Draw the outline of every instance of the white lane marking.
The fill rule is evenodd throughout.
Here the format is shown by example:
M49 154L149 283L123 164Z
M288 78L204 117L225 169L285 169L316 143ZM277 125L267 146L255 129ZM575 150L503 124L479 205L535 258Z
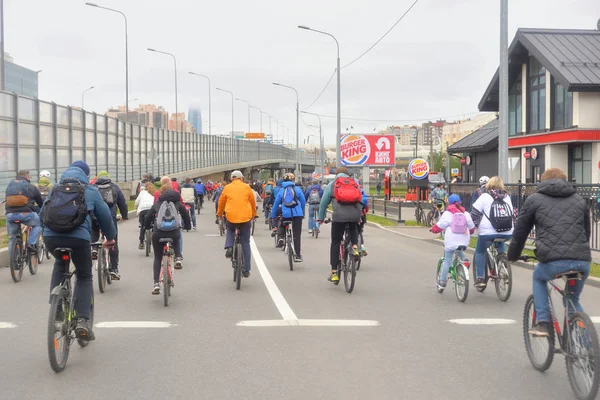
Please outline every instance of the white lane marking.
M497 325L512 324L517 322L511 319L504 319L482 318L475 318L471 319L456 319L448 320L448 322L463 325Z
M597 317L590 317L593 323L600 323L600 317L596 316Z
M4 329L4 328L8 329L11 328L15 328L18 326L14 324L9 322L0 322L0 329Z
M376 326L380 325L379 321L367 320L337 320L315 319L299 319L295 320L254 320L242 321L236 324L237 326L246 327L289 327L300 326L323 327L355 327Z
M252 255L266 287L274 303L284 320L298 320L298 318L289 305L274 281L266 266L260 254L257 246L253 238L251 236L250 242Z
M219 237L222 235L218 234L206 234L203 236L208 237Z
M101 322L95 325L96 328L167 328L178 325L169 322L161 321L110 321L106 322Z

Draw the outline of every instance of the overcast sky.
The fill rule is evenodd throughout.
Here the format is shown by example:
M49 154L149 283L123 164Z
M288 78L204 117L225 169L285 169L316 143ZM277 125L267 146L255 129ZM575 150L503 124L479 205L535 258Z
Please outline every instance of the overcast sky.
M208 101L206 80L187 74L192 71L210 76L212 81L212 115L213 133L231 131L231 101L229 95L214 89L219 86L279 119L295 133L295 96L292 91L270 85L274 81L296 87L300 94L300 109L307 107L321 91L335 68L336 48L332 38L296 28L300 24L333 33L340 42L342 66L347 64L374 43L406 10L415 0L232 0L210 1L180 0L97 0L100 5L118 9L127 15L129 24L130 94L132 108L139 104L156 103L174 113L175 107L172 58L145 50L150 47L176 54L178 63L179 111L187 112L190 104L202 108L205 132L208 131ZM403 21L375 48L354 64L342 70L342 130L352 125L355 132L368 132L408 120L442 117L452 120L472 115L499 62L499 0L420 0ZM99 113L125 102L124 23L120 14L86 6L84 0L5 0L5 51L12 55L17 63L35 70L40 69L40 98L65 105L80 105L82 91L93 84L96 88L86 94L86 108ZM594 29L600 16L600 0L509 0L509 42L519 27ZM336 116L336 85L334 79L318 102L307 111ZM247 131L247 105L235 101L235 131ZM321 118L328 143L333 141L336 118ZM252 132L260 131L258 110L251 110ZM301 138L313 133L300 121ZM316 117L306 115L302 118L309 124L318 124ZM265 115L262 129L268 133L269 124ZM344 119L347 117L377 120L372 122Z

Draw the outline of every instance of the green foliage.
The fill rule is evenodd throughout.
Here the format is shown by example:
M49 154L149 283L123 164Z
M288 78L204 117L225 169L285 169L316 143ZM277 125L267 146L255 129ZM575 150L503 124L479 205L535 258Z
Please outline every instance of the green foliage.
M370 214L367 214L367 221L377 223L383 226L396 226L398 225L396 221L394 220L379 216Z

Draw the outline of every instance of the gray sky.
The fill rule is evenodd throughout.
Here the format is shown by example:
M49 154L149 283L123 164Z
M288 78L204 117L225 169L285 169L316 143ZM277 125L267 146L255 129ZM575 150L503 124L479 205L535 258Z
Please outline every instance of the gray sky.
M201 107L204 121L208 119L207 81L187 74L192 71L210 76L212 81L213 133L230 131L231 122L231 102L228 94L216 91L215 86L227 89L281 121L295 132L295 96L292 91L270 85L274 81L296 87L300 93L300 109L307 107L321 91L335 68L335 44L331 38L296 28L300 24L332 33L340 40L342 65L347 64L370 46L401 16L414 0L254 0L195 1L191 0L97 0L98 4L124 11L129 21L130 94L132 108L141 103L156 103L174 112L173 65L170 57L147 51L148 46L177 55L179 76L179 110L186 112L192 103ZM369 132L403 120L454 116L451 120L477 111L477 105L498 64L499 56L499 0L421 0L410 13L379 45L357 62L342 71L342 116L378 120L373 122L343 119L342 130L352 125L355 132ZM93 84L96 88L86 94L86 108L100 113L125 102L124 25L121 15L83 5L85 0L5 0L5 49L20 64L35 70L40 69L40 98L65 105L80 105L82 91ZM600 16L600 0L509 0L509 42L519 27L594 29ZM309 111L336 116L336 87L334 79L321 98ZM235 101L235 131L247 130L247 105ZM333 141L336 122L334 118L322 118L327 143ZM252 132L260 130L258 110L251 110ZM312 132L300 121L301 139ZM318 124L316 117L305 115L304 120L310 124ZM263 120L263 131L269 132L267 116Z

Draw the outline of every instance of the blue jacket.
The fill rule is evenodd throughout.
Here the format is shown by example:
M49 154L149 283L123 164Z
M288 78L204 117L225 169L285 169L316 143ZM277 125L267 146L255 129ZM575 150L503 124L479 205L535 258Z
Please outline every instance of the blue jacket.
M345 174L341 173L336 175L336 179L329 183L326 188L323 194L320 205L318 216L319 220L324 220L325 218L328 205L334 200L333 193L333 186L335 182L338 177L349 177ZM368 207L368 198L361 186L360 188L362 196L361 203L363 207ZM334 202L334 215L336 211L336 206L337 202ZM344 206L338 205L338 209L341 208L349 208ZM357 179L353 179L358 183L359 183ZM345 222L353 222L351 221L342 221ZM352 219L354 216L352 214ZM358 221L358 219L355 220Z
M43 233L44 237L60 237L80 239L91 241L92 220L90 214L94 214L106 239L111 241L115 236L115 228L112 215L108 206L103 200L98 190L95 186L89 184L88 176L78 167L69 167L63 174L60 180L61 184L66 179L75 179L85 185L85 199L88 211L88 215L85 221L73 231L68 233L58 233L51 231L48 227L43 227ZM52 190L40 210L40 220L43 221L43 217L44 209L52 195Z
M196 183L195 188L197 196L198 195L204 195L206 192L206 188L204 184L202 183Z
M284 180L281 179L277 180L275 185L273 189L272 195L270 197L270 204L272 204L273 205L277 196L278 192L280 191L283 181Z
M223 190L224 186L221 186L216 190L215 195L213 201L217 204L218 204L221 194Z
M304 194L300 187L295 186L294 182L288 181L282 183L280 190L277 190L273 207L271 211L271 217L275 219L277 210L281 205L283 219L284 218L299 217L304 217L304 212L306 201ZM295 190L298 201L296 206L292 208L287 207L282 205L282 200L285 188L291 187Z
M316 184L308 188L308 189L305 193L305 198L308 203L310 195L310 194L313 190L317 190L321 199L323 196L323 191L320 185Z
M116 219L117 213L117 208L118 208L124 220L128 220L128 209L127 202L123 194L118 185L112 183L111 179L103 177L98 179L94 185L96 186L99 185L110 183L112 186L113 193L117 196L116 202L109 207L113 218Z

